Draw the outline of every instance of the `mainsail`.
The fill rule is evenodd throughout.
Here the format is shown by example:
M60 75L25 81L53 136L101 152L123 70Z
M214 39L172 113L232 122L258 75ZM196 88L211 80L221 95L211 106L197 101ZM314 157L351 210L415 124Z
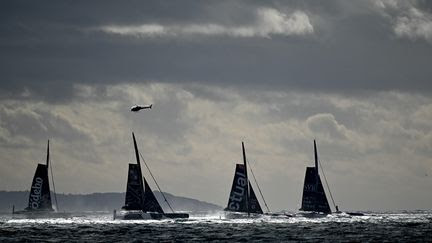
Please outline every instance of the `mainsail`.
M302 202L302 206L300 210L306 211L310 211L326 213L331 213L331 211L319 174L318 169L318 158L316 144L315 139L314 141L315 165L315 167L307 167L306 170L304 185L303 192Z
M137 164L129 164L129 168L127 185L125 201L125 206L122 207L123 209L128 210L140 210L143 208L144 200L144 193L142 183L142 177L141 177L139 172L139 168Z
M38 164L35 174L33 178L32 185L30 190L28 207L25 209L28 210L53 211L50 192L49 180L48 176L49 156L49 143L48 143L46 164Z
M129 164L128 180L126 193L125 204L121 209L130 210L141 210L145 212L153 212L164 213L161 207L144 177L142 176L140 159L135 137L133 133L134 146L137 164Z
M246 212L262 214L263 212L260 205L258 200L251 185L248 181L246 177L244 164L236 164L236 168L230 195L227 208L224 210L228 211L241 212ZM249 191L250 195L247 198L247 189L248 191L247 185L249 184Z

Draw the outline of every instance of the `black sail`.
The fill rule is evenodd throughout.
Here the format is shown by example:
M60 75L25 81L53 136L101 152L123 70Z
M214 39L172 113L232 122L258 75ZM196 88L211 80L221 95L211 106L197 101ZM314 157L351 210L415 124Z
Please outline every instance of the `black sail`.
M125 201L125 206L122 207L123 209L128 210L142 210L144 202L143 201L144 197L143 184L141 176L141 173L139 173L139 168L137 164L129 164L129 168L127 185Z
M134 134L132 133L137 164L129 164L129 169L127 187L125 202L125 206L122 207L122 209L129 210L141 210L145 212L153 212L164 213L161 207L152 191L147 182L142 176L140 160L139 153Z
M243 212L248 212L247 201L247 186L248 184L245 173L245 168L243 164L236 164L236 168L230 195L227 208L224 210L228 211ZM262 214L263 212L253 190L249 182L249 191L250 195L249 200L249 212Z
M310 211L326 213L332 213L326 197L324 189L319 176L317 172L317 168L313 167L307 167L305 177L303 193L302 202L302 206L300 210L306 211Z
M49 182L47 165L42 164L38 164L32 183L30 191L28 207L25 209L30 210L36 210L53 211L51 199Z
M249 184L249 189L250 193L249 200L249 211L252 213L263 214L263 212L260 205L258 200L250 183Z
M143 211L148 212L156 212L161 213L163 214L164 212L157 200L154 194L148 184L146 180L144 179L145 190L144 199Z

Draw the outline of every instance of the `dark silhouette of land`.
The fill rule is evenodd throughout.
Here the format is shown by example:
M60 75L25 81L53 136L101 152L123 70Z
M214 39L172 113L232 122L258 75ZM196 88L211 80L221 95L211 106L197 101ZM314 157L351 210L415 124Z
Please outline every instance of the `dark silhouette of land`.
M125 204L125 193L110 192L108 193L74 194L57 194L57 197L60 211L76 212L95 211L107 211L111 212L114 209L119 209ZM167 199L175 211L185 211L199 213L213 212L221 210L223 208L215 204L205 202L190 198L175 196L169 193L164 193ZM28 201L29 191L0 191L0 212L7 213L12 211L12 205L15 205L15 210L20 210L27 207ZM154 191L155 196L160 203L165 212L169 212L170 211L161 194L159 191Z

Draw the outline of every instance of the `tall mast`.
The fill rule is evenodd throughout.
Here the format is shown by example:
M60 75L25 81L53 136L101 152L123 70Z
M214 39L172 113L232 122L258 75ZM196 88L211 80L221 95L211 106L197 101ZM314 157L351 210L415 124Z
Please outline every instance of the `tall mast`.
M317 149L316 142L314 139L314 149L315 163L315 167L317 175L318 175L318 158Z
M247 209L248 217L250 216L249 197L250 193L249 186L249 182L247 174L247 163L245 150L243 141L242 143L242 145L243 159L245 172L246 184L247 184L246 187L247 188L246 193L246 205Z
M47 171L50 170L52 181L53 188L53 192L55 200L56 205L56 209L58 212L59 208L56 194L55 184L53 175L52 166L50 168L49 165L50 156L49 149L49 141L48 139L47 148L47 156L46 163Z
M319 185L319 181L318 160L317 148L315 138L314 141L314 149L315 165L315 189L317 193L318 191ZM316 209L316 204L315 207Z
M47 149L47 153L46 164L48 170L49 164L49 141L48 139Z
M143 188L143 178L141 168L139 153L135 137L133 132L132 131L134 146L134 148L137 162L139 174L140 187ZM142 193L142 202L144 205L144 193Z

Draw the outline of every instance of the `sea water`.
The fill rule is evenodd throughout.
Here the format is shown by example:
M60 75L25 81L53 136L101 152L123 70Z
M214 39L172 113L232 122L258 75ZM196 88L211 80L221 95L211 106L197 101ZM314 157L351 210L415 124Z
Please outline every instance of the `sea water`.
M199 241L260 241L264 242L273 241L313 241L326 242L357 241L392 242L396 241L405 242L432 242L432 211L407 211L403 212L368 212L363 216L351 216L344 214L330 215L318 218L294 217L279 217L265 216L253 219L224 219L222 214L192 216L188 219L174 220L144 220L130 221L112 220L112 214L104 213L87 213L77 214L69 219L12 219L10 215L0 215L0 242L44 241L57 242L71 241L104 242L176 241L180 242Z

